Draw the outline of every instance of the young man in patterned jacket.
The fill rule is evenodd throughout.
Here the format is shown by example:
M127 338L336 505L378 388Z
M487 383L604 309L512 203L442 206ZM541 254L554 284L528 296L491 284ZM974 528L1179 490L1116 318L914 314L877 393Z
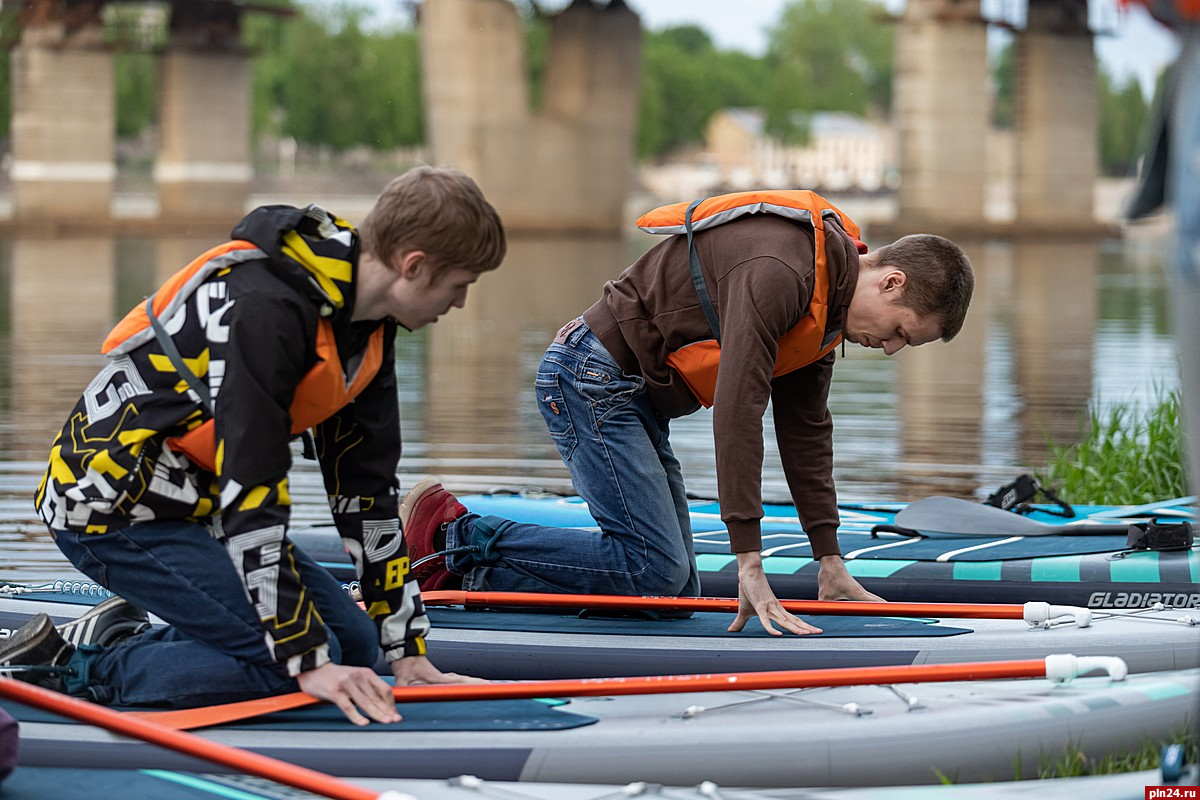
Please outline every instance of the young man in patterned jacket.
M54 443L35 504L59 547L77 568L118 595L64 635L43 615L23 627L0 650L0 665L41 664L61 669L26 673L24 678L104 703L182 707L233 701L299 689L334 703L356 724L399 720L389 687L373 670L381 649L398 683L470 680L438 671L424 655L428 624L401 530L396 474L401 444L394 352L397 327L415 330L464 305L470 284L502 261L507 243L499 217L470 178L453 170L420 167L392 180L358 229L320 208L265 207L254 210L233 230L232 240L199 256L116 326L102 347L109 360L78 402ZM339 533L358 566L366 610L364 615L334 579L288 540L290 443L310 429ZM149 629L143 608L170 625Z

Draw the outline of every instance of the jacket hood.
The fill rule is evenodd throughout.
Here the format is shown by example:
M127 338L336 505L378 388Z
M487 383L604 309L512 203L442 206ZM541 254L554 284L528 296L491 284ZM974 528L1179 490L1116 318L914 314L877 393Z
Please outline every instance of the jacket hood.
M352 314L354 302L354 281L359 253L359 237L354 227L344 220L316 205L299 208L283 205L271 205L256 208L235 226L231 234L232 238L251 242L265 252L286 277L297 280L317 302L330 305L330 311L338 316Z

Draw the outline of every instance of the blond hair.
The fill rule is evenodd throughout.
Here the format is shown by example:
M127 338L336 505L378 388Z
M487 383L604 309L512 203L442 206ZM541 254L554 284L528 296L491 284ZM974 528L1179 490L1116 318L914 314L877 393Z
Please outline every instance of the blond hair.
M472 179L458 170L443 167L421 166L406 171L389 183L358 228L362 249L389 265L399 253L415 250L424 251L438 273L458 269L481 273L498 268L506 252L506 236L499 216Z

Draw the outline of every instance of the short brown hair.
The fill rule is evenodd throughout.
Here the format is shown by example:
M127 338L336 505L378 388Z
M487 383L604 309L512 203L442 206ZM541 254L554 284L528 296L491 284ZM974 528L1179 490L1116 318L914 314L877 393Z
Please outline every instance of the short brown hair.
M953 339L961 329L973 293L974 281L973 269L964 251L949 239L934 234L912 234L904 237L875 251L874 265L899 269L905 273L907 280L899 302L922 316L932 316L940 323L942 341L947 342Z
M499 215L469 176L455 169L420 165L405 172L389 183L359 227L362 249L389 265L398 253L413 250L424 250L438 272L460 269L481 273L497 268L506 254L506 237Z

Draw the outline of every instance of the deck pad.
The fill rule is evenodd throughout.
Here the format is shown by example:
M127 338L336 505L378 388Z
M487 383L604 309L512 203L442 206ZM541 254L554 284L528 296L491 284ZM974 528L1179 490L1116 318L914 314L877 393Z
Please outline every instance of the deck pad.
M396 706L403 717L401 722L392 724L372 723L371 730L436 731L481 731L566 730L594 724L598 719L566 707L569 703L556 699L540 700L514 700L401 703ZM271 731L346 731L347 720L340 710L328 703L316 706L267 715L226 726L232 729ZM62 723L64 718L51 712L7 702L6 710L21 723Z
M257 783L245 778L235 783L225 777L164 770L111 770L20 766L4 781L0 795L5 800L68 800L72 798L136 800L260 800L282 800L300 797L297 790L258 779Z
M1109 535L1046 537L942 537L931 539L884 533L874 536L851 533L839 533L839 546L846 560L968 561L995 561L1102 553L1120 550L1124 543ZM764 556L812 559L812 551L805 533L763 525L762 535ZM698 554L726 554L730 551L727 534L723 531L695 535L694 551Z
M427 608L432 623L435 628L497 630L562 634L630 635L686 637L707 637L772 638L759 624L748 624L742 632L733 634L726 631L736 615L723 613L700 613L686 619L654 619L614 616L581 618L575 615L556 613L519 613L511 611L482 611L439 608ZM897 637L951 636L969 633L971 629L927 624L933 621L906 618L821 616L800 616L803 620L823 630L810 638Z
M460 701L455 702L399 703L397 708L403 718L402 722L389 724L373 723L372 727L380 730L427 731L533 731L566 730L594 724L598 719L570 709L564 701L551 699L547 701L535 700ZM334 706L322 705L269 715L230 726L245 730L284 730L291 731L346 730L345 716Z

